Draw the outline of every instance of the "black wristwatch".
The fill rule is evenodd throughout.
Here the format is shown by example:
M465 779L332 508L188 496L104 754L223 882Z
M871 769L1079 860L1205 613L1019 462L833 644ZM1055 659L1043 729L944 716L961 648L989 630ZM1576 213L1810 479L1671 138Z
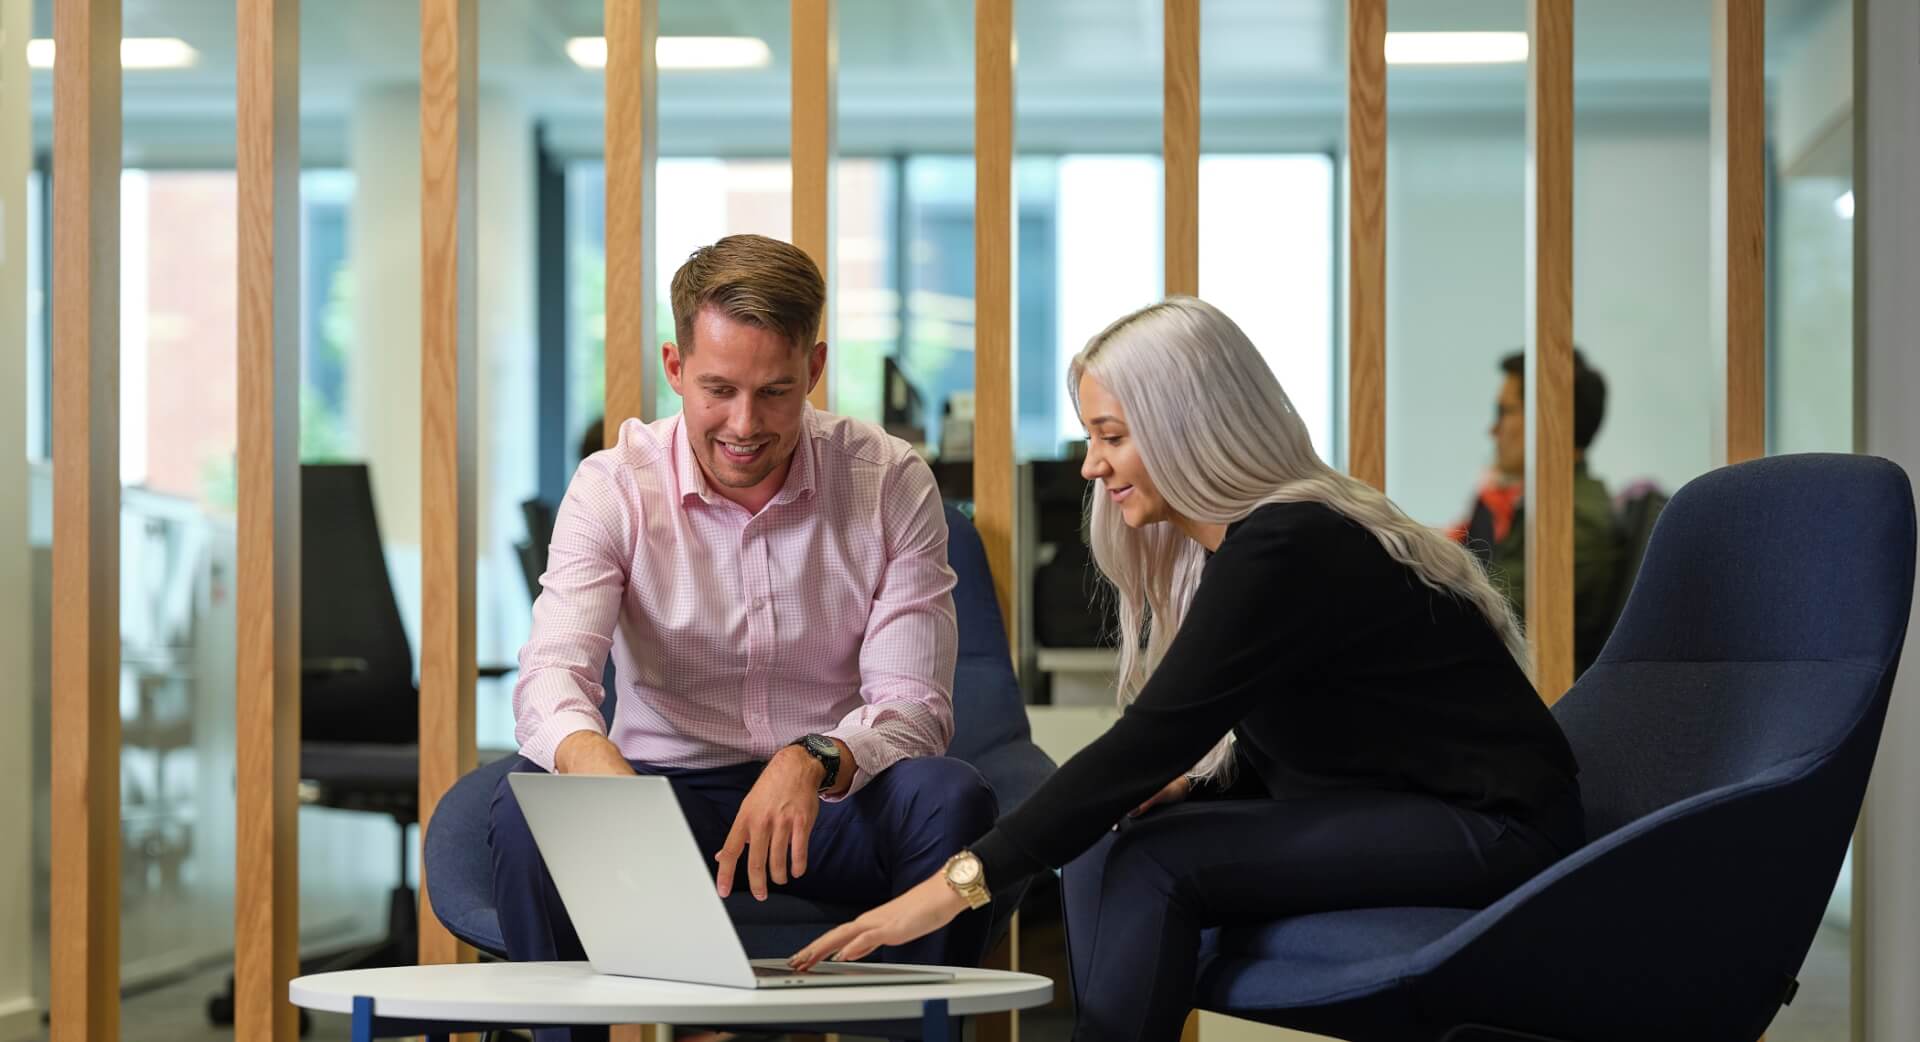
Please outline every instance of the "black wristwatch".
M834 740L818 734L807 734L788 744L801 747L823 765L825 773L818 791L826 791L833 788L840 770L841 758L838 745Z

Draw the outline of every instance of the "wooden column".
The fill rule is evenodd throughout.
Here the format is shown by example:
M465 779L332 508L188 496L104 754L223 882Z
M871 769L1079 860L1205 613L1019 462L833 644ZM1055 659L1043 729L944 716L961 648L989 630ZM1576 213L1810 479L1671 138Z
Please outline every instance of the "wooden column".
M791 64L791 197L793 242L811 257L827 281L827 304L817 339L826 343L833 310L835 267L835 189L837 40L837 0L791 0L792 47ZM827 369L808 397L816 408L829 409L834 353L830 346Z
M421 497L422 583L419 810L421 823L428 823L440 796L475 765L475 684L476 368L475 355L477 0L421 0L421 152L422 418ZM464 961L472 956L432 915L422 873L419 958L423 964Z
M1732 464L1766 455L1766 246L1764 0L1714 0L1712 12L1711 165L1712 286L1711 337L1721 384L1714 401L1715 461Z
M1348 345L1348 428L1346 452L1349 474L1379 489L1385 489L1385 327L1386 323L1385 204L1386 180L1386 73L1385 56L1386 0L1348 0L1348 200L1349 204Z
M298 0L237 0L237 455L237 728L235 950L235 1034L242 1038L293 1042L298 1036L297 1013L287 998L287 987L298 968L297 798L300 725L300 546L299 395L300 377Z
M54 70L53 261L53 560L51 619L51 1038L56 1042L114 1042L119 1039L120 866L119 561L119 193L121 137L120 4L118 0L60 0L53 6L57 59Z
M1573 255L1572 251L1573 37L1572 0L1530 0L1531 57L1529 67L1528 108L1527 242L1528 312L1525 377L1526 419L1526 621L1537 689L1550 705L1570 686L1573 678L1573 563L1572 559L1573 403Z
M605 233L606 237L605 302L605 433L608 446L617 442L619 424L629 417L650 418L653 412L653 374L660 343L654 332L655 320L653 191L657 133L657 70L658 0L606 0L604 8L607 55L605 74Z
M1013 0L975 0L975 423L973 452L975 523L982 538L1013 654L1019 656L1017 602L1014 590L1015 480L1013 437L1014 251L1016 244L1013 168Z
M654 242L653 197L657 151L657 74L658 0L604 0L604 21L608 52L605 73L605 225L606 231L605 436L608 446L617 442L619 424L628 418L653 417L653 380L661 339L655 333ZM618 1025L612 1029L611 1042L648 1042L671 1039L671 1029L662 1026Z
M1165 291L1167 295L1196 295L1200 292L1199 268L1200 41L1200 0L1164 0L1163 108L1164 248Z

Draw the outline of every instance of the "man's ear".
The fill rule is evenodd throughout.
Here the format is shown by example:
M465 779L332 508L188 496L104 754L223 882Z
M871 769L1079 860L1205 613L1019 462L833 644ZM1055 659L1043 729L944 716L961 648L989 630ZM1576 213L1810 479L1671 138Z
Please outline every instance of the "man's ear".
M674 391L684 397L682 386L684 363L681 351L673 341L662 342L661 353L663 365L668 382Z
M825 342L818 342L810 349L808 362L809 368L809 375L807 389L810 394L823 376L826 365L828 346Z

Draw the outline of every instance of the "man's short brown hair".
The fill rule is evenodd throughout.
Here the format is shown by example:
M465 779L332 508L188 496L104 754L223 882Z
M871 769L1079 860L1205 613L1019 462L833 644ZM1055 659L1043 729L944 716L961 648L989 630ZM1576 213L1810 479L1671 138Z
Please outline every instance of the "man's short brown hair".
M671 283L671 303L678 346L683 353L693 350L694 320L702 308L713 307L735 320L779 333L797 347L810 347L816 342L825 296L824 280L816 265L806 253L790 243L759 235L747 234L726 237L694 251L677 271Z

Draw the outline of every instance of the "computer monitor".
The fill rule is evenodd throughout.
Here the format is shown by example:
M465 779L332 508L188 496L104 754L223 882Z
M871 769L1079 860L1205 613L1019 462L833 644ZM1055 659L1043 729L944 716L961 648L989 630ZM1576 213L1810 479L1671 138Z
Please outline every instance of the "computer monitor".
M926 431L922 397L893 357L883 358L883 395L882 426L889 433L917 446L926 443Z

